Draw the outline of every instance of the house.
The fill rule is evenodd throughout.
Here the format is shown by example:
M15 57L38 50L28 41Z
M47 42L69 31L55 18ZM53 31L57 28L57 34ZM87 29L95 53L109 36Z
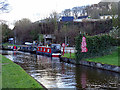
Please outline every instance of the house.
M81 22L85 19L89 18L87 14L86 16L79 16L78 19L74 19L74 22Z
M112 19L113 17L113 15L104 15L99 17L101 18L99 19ZM114 15L114 18L117 18L118 16L119 15Z
M88 17L88 15L84 16L79 16L78 19L84 19Z

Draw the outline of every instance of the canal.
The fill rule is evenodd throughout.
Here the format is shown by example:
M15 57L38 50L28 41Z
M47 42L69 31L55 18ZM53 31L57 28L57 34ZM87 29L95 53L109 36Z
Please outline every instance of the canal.
M113 72L104 70L98 69L95 68L78 65L77 66L73 64L69 64L64 62L62 62L58 59L48 57L34 54L31 54L27 52L15 51L2 51L3 55L5 56L22 67L26 72L43 85L47 88L71 88L88 89L108 89L114 88L115 89L120 89L119 84L120 86L120 74L118 73Z

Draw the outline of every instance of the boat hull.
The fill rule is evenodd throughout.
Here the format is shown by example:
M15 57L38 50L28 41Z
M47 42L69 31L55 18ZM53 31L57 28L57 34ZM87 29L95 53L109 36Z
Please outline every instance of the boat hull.
M51 53L47 53L38 51L36 51L36 54L41 55L51 56L50 57L52 56Z
M59 53L52 53L52 57L60 57L62 55Z

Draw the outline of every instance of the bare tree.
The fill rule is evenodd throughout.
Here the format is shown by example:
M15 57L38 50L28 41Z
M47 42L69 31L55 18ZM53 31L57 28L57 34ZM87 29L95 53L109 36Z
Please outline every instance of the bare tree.
M118 25L120 29L120 2L119 0L118 7ZM119 32L120 32L120 31L119 30Z
M73 17L74 15L76 19L77 18L79 13L79 8L77 7L73 7L72 9Z
M3 22L0 26L2 27L2 42L7 42L10 37L13 37L13 34L11 29L9 29L8 25L4 23Z
M54 34L56 38L55 41L57 43L61 43L61 45L64 41L66 43L64 44L69 44L70 46L75 45L75 37L79 34L79 30L77 26L74 25L74 23L65 23L67 22L63 23L61 28L59 32L55 32Z
M50 16L51 19L55 19L58 20L59 18L59 17L58 13L54 11L54 12L51 13Z
M85 15L86 11L86 8L85 10L86 6L81 6L79 7L73 7L72 9L72 13L75 18L76 18L80 15Z
M88 6L86 8L87 14L93 18L97 19L98 17L99 19L99 15L114 15L118 14L118 2L101 2L99 3L94 5Z
M6 13L10 11L10 8L8 3L7 0L0 0L0 13L2 13L6 12Z
M71 14L71 9L66 9L61 13L65 16L70 16Z
M32 37L31 32L32 27L31 26L32 23L31 22L29 19L23 18L25 19L20 20L15 23L14 33L18 44L24 43L26 41L31 41Z

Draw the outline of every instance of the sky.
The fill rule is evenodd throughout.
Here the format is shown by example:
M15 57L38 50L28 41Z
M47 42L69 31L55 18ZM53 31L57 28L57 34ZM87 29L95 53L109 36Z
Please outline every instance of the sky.
M65 9L72 9L73 7L87 5L96 4L100 2L102 0L8 0L9 5L10 3L11 11L8 13L6 13L0 14L0 20L6 20L12 29L14 22L15 22L22 19L23 18L28 18L33 22L43 19L49 16L50 14L51 13L55 11L58 13L60 13Z

